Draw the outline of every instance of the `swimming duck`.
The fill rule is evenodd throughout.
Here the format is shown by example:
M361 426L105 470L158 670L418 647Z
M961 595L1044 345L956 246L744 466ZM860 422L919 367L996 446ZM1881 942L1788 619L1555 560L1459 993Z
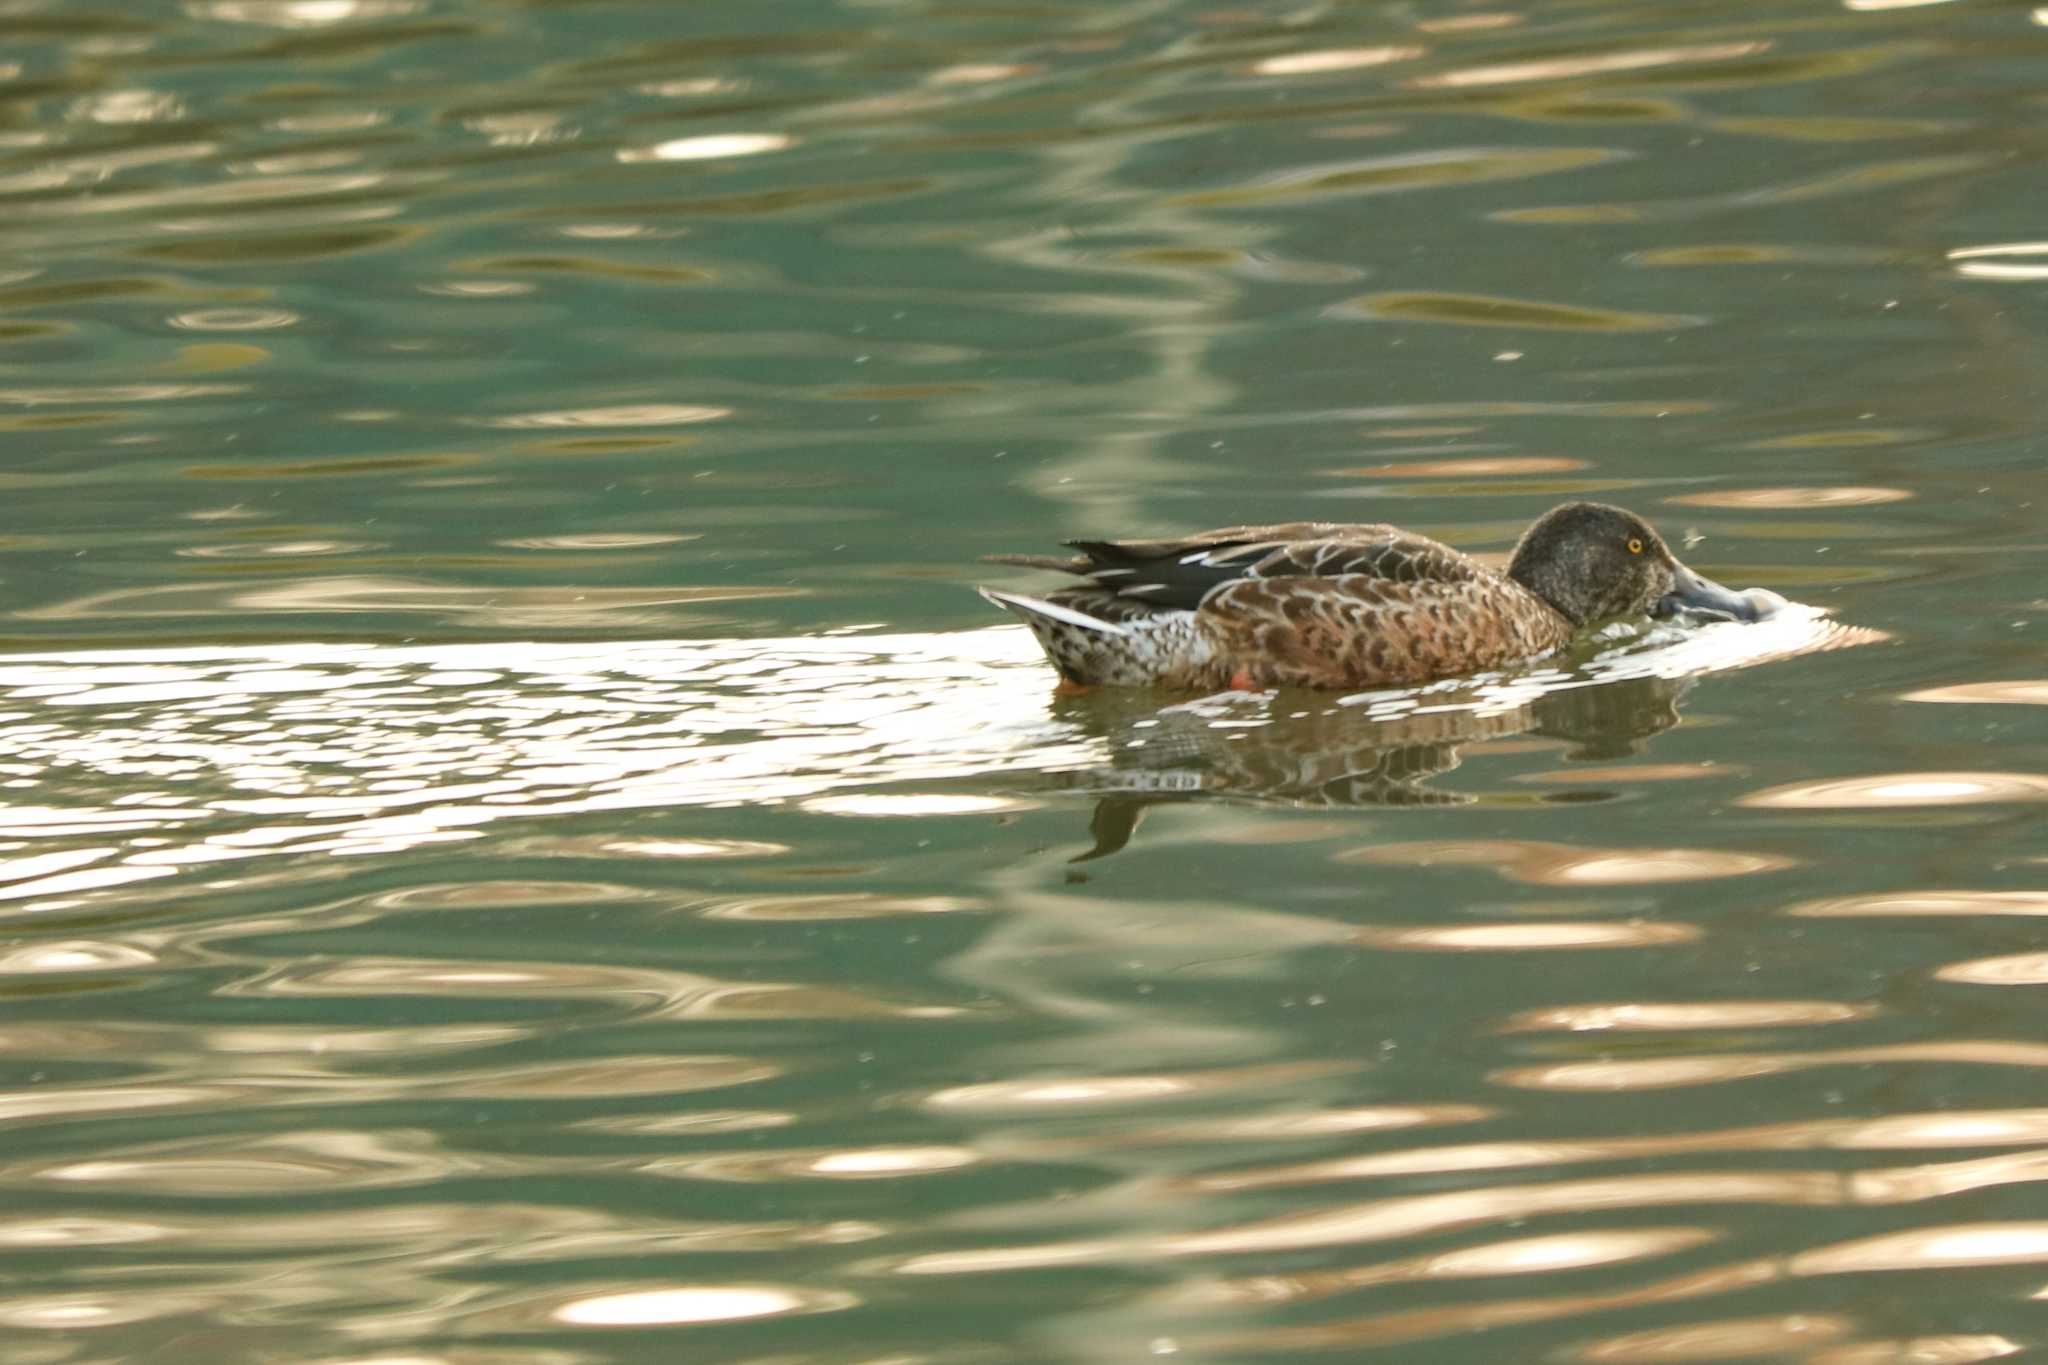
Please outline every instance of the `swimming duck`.
M1573 501L1547 512L1523 533L1503 573L1437 541L1390 525L1305 522L1224 528L1173 539L1068 541L1075 556L997 555L993 562L1057 570L1089 580L1038 598L982 588L983 597L1017 614L1033 630L1066 685L1155 686L1188 691L1287 686L1334 689L1408 684L1524 662L1556 651L1590 623L1616 617L1696 611L1739 620L1758 620L1759 604L1687 569L1646 521L1617 506Z

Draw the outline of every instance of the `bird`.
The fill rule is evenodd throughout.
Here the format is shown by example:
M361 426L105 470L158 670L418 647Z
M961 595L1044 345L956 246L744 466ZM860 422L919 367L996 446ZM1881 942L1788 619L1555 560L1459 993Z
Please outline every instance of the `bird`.
M1739 594L1686 568L1646 520L1620 507L1580 500L1554 507L1523 532L1503 572L1438 541L1388 524L1297 522L1220 528L1178 538L1067 541L1075 555L987 555L988 562L1061 571L1087 581L1036 597L983 587L980 593L1030 626L1066 688L1150 687L1189 692L1295 687L1327 690L1409 685L1528 662L1559 650L1589 625L1615 618L1688 612L1743 622L1760 619L1762 594Z

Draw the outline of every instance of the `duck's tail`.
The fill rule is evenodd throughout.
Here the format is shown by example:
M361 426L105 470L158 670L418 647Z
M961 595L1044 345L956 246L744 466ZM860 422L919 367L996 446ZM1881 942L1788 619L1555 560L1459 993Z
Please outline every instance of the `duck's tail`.
M1113 636L1129 634L1127 627L1045 599L999 591L985 587L978 590L985 599L1014 613L1034 630L1042 641L1046 640L1048 630L1055 626Z
M1205 662L1209 650L1194 629L1192 613L1182 611L1146 612L1143 616L1122 622L1103 619L1068 603L981 588L981 596L1018 616L1033 631L1049 659L1068 682L1081 685L1137 686L1173 681L1184 668Z

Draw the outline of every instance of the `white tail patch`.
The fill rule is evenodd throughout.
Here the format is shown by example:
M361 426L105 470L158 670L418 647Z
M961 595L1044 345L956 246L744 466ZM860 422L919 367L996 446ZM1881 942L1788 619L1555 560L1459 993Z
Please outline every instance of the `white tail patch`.
M1037 598L981 588L980 593L987 600L1027 618L1040 617L1094 632L1113 635L1129 634L1125 626L1090 616L1082 612Z

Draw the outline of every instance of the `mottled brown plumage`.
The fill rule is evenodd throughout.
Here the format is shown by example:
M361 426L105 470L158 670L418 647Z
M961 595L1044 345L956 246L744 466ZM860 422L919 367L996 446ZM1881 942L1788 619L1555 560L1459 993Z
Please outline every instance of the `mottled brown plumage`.
M1754 620L1755 604L1686 570L1647 523L1620 508L1573 502L1552 510L1524 533L1506 573L1496 572L1444 544L1391 526L1307 522L1225 528L1178 539L1068 542L1076 556L992 556L996 562L1062 571L1090 581L1037 598L983 591L1029 624L1066 680L1081 685L1155 685L1180 690L1213 690L1228 686L1340 688L1407 684L1521 663L1555 651L1591 622L1618 616L1692 609Z

